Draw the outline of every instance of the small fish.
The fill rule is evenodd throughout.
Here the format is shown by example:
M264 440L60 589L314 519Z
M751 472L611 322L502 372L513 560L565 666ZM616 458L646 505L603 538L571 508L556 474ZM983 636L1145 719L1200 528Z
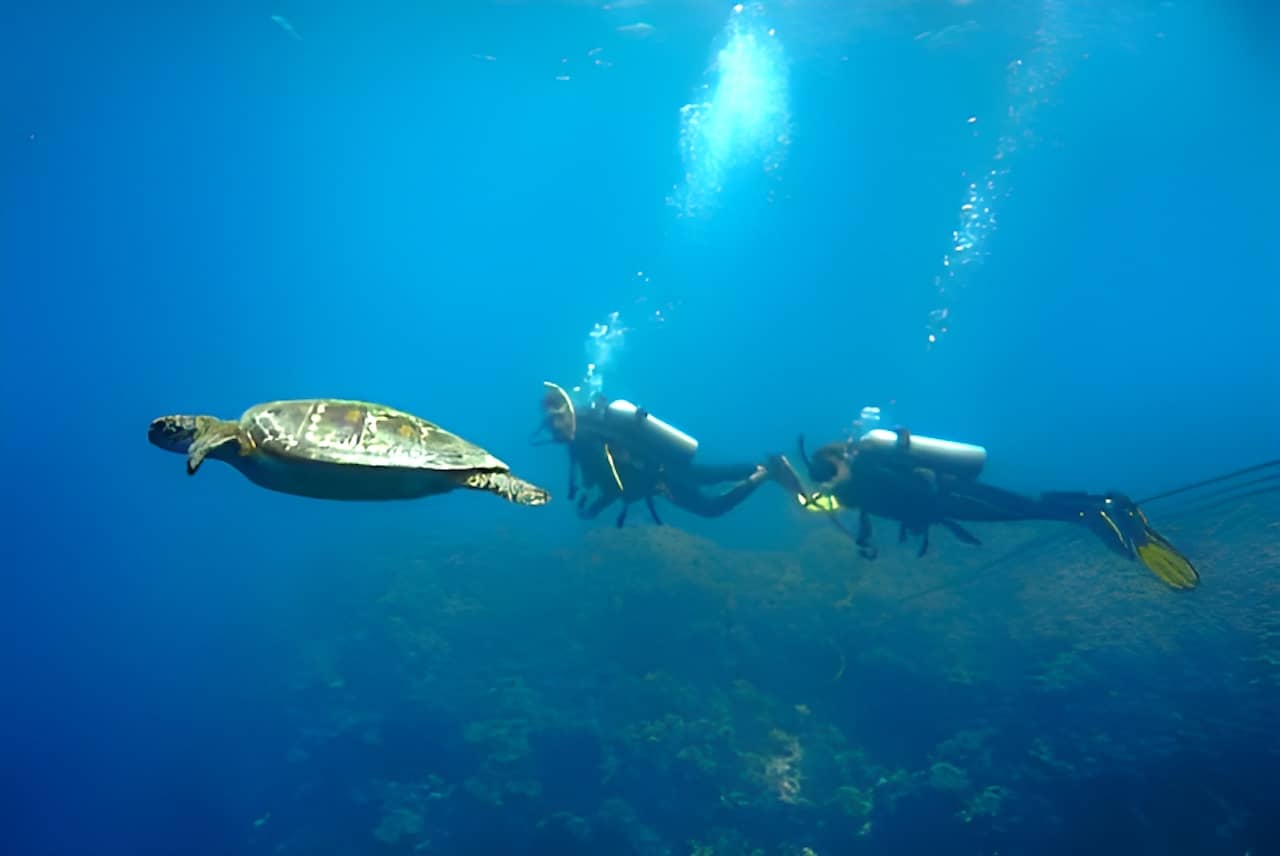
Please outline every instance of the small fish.
M279 26L294 39L302 42L302 38L288 19L279 15L271 15L271 20Z
M497 60L496 56L485 54L472 53L471 57L475 59L489 62L493 62Z

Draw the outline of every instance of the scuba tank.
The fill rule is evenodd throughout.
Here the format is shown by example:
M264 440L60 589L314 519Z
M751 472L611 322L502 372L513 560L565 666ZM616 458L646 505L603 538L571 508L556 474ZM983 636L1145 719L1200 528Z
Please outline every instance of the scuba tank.
M698 440L624 399L617 399L600 408L605 433L616 435L622 445L631 447L642 454L647 453L662 458L688 461L698 450Z
M963 478L977 478L985 464L986 450L980 446L912 434L904 429L892 430L877 428L866 432L856 442L855 446L860 453L878 456L891 455L903 455L918 465Z

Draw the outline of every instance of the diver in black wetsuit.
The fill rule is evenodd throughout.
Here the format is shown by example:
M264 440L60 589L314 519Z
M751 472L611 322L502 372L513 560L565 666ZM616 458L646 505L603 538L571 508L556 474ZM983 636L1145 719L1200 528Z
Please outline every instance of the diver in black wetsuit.
M960 521L980 522L1041 520L1084 523L1113 550L1129 559L1138 558L1167 584L1175 588L1194 588L1200 577L1194 566L1151 526L1145 515L1129 497L1117 493L1049 492L1032 498L977 481L986 457L981 447L913 435L904 429L874 429L855 440L824 445L810 457L805 454L801 437L801 454L818 489L808 492L792 470L785 481L802 505L814 511L859 510L858 533L851 533L865 558L874 558L870 516L885 517L899 522L899 541L913 534L922 536L920 556L927 550L929 526L942 525L966 543L979 544L978 539L960 525Z
M759 464L704 465L693 460L698 444L693 438L624 400L609 401L599 395L588 407L576 408L564 389L548 382L543 401L544 419L539 429L547 429L553 442L566 444L569 452L569 500L576 498L579 517L592 519L615 502L623 503L616 524L624 525L630 505L643 500L655 523L662 525L653 498L662 496L686 511L705 517L719 517L734 509L770 477L771 469ZM726 483L733 485L720 494L704 494L703 488ZM579 494L578 476L584 490Z

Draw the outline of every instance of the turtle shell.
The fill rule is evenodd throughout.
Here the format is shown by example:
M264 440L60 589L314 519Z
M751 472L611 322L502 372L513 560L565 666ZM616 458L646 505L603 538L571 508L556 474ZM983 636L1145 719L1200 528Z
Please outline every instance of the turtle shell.
M507 465L481 448L419 417L380 404L340 399L309 399L269 402L252 407L241 416L240 426L257 451L285 459L361 467L398 468L444 471L472 470L502 472L509 471Z

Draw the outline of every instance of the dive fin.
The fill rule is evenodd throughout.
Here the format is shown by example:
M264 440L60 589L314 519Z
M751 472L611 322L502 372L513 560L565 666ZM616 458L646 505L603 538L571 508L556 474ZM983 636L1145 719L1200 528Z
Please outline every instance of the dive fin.
M1174 589L1193 589L1199 584L1199 574L1192 563L1152 527L1142 510L1131 500L1121 495L1108 495L1102 507L1086 520L1094 531L1113 549L1130 558L1137 558L1162 581Z
M1140 561L1160 579L1171 587L1178 589L1191 589L1199 585L1199 573L1192 563L1166 539L1153 528L1143 512L1135 504L1128 509L1130 519L1140 526L1140 539L1137 533L1133 538L1134 548Z
M878 550L871 541L872 529L869 515L864 511L860 510L859 517L858 533L855 542L862 557L873 561L878 556Z
M663 523L657 512L652 496L646 496L644 500L651 517L655 525L662 526Z
M1169 586L1178 589L1193 589L1199 584L1199 575L1192 563L1165 540L1153 532L1154 538L1146 543L1137 546L1137 555L1144 565Z
M799 475L784 455L772 455L767 458L765 466L769 476L786 490L798 497L803 496L808 497L808 494Z
M970 532L954 521L945 519L938 522L946 528L959 540L964 543L976 546L981 546L982 542Z

